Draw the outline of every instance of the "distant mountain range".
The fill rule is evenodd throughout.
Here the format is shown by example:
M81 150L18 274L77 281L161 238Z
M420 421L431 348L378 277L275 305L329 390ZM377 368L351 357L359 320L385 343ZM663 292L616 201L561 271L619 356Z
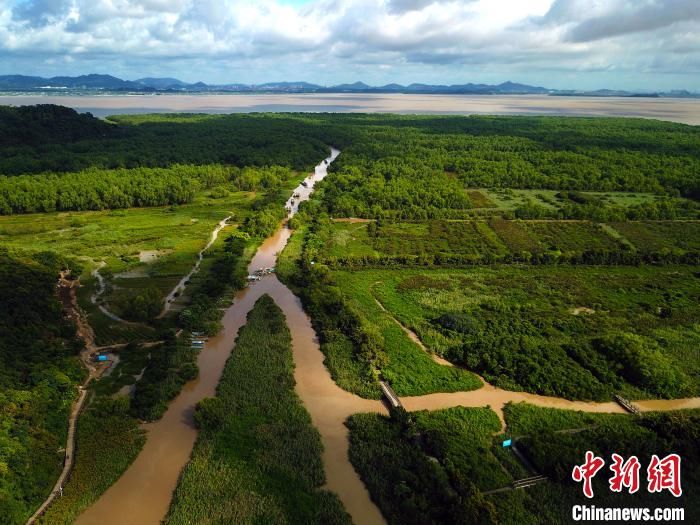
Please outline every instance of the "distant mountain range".
M497 85L483 84L436 85L415 83L406 86L394 83L381 86L371 86L361 82L331 86L323 86L306 82L277 82L254 85L238 83L215 85L210 85L202 82L187 83L174 78L156 78L148 77L135 80L123 80L110 75L89 74L75 77L63 76L48 78L19 75L8 75L0 76L0 91L45 92L58 92L67 90L148 93L200 93L205 92L256 93L391 93L436 94L542 94L562 96L626 96L649 97L696 97L700 95L683 90L653 93L640 93L606 89L594 91L572 90L558 90L507 81Z

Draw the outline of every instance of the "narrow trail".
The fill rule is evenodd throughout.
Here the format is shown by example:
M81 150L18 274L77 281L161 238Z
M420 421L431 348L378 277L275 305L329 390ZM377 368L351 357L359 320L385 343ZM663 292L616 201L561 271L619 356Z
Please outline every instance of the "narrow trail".
M187 286L187 282L191 279L192 275L198 271L203 260L205 250L206 251L213 245L222 229L227 225L228 220L230 220L232 216L230 215L220 221L212 232L209 240L202 250L198 252L197 260L189 273L184 276L166 297L163 308L156 318L159 319L163 318L169 311L177 294L183 292Z
M78 388L79 392L78 398L73 402L69 416L63 468L49 495L31 517L27 520L26 525L32 525L45 511L57 496L62 493L62 489L74 465L75 439L77 419L84 405L87 395L87 386L94 379L100 377L110 365L97 365L92 362L92 357L98 350L94 343L94 333L88 322L84 313L77 304L76 289L79 284L78 280L68 280L68 272L61 272L57 288L57 295L62 304L65 315L76 323L76 334L84 341L84 348L80 354L81 362L88 372L87 377Z
M106 292L106 285L104 277L98 271L106 265L105 261L100 261L95 269L90 274L96 278L98 285L95 291L91 296L90 300L102 313L114 321L128 325L137 326L141 324L137 323L123 319L112 312L102 303L100 301L101 296Z
M162 319L169 311L177 294L183 292L187 285L193 274L197 272L203 260L204 252L210 248L216 240L221 230L225 227L232 216L230 215L220 221L214 229L206 245L198 253L197 260L191 270L183 277L180 280L165 298L163 308L155 319ZM109 310L100 300L106 290L106 283L104 278L98 271L107 265L104 261L100 261L91 274L97 279L97 286L95 291L91 297L91 302L98 307L101 312L112 320L131 326L142 326L142 323L135 322L126 320Z
M390 313L376 297L371 289L370 291L373 296L375 302L378 306L394 323L398 325L409 338L426 353L431 357L434 362L443 366L454 367L453 364L440 356L432 352L425 346L416 333L404 325ZM373 286L380 283L382 281L377 281L371 285ZM486 382L482 377L482 381Z

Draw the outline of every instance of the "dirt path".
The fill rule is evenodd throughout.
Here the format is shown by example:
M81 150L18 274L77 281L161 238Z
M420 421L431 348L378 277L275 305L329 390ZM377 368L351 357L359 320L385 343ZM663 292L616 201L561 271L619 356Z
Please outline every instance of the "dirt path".
M376 297L372 291L370 290L373 296L375 302L378 306L393 322L399 326L410 339L426 353L431 357L434 362L443 366L454 367L454 365L450 362L427 349L420 339L417 334L404 325L390 313ZM380 283L380 281L376 281L372 286Z
M222 229L227 225L228 220L230 220L232 216L228 216L220 221L212 232L209 240L203 249L198 252L197 260L195 264L188 274L184 276L166 297L163 308L157 317L159 319L165 316L170 309L176 296L184 291L193 274L197 272L203 260L204 252L206 251L213 245Z
M137 326L140 324L130 321L128 321L118 316L112 312L102 303L100 301L101 296L106 292L106 284L103 276L98 271L106 265L105 261L100 261L95 269L90 274L95 277L97 281L97 286L95 291L91 296L91 302L98 307L101 312L112 320L128 325Z
M80 357L82 363L88 371L87 377L79 387L79 395L72 405L68 423L68 429L63 468L51 492L33 515L27 520L26 525L31 525L44 512L57 496L62 495L62 489L72 469L74 462L76 424L79 415L84 405L87 395L87 387L90 382L101 375L110 365L95 365L92 361L92 357L98 350L94 343L94 334L83 311L77 305L76 289L79 285L77 280L69 280L67 272L61 272L57 289L57 294L63 305L64 313L75 322L77 335L84 341L84 348L81 352Z

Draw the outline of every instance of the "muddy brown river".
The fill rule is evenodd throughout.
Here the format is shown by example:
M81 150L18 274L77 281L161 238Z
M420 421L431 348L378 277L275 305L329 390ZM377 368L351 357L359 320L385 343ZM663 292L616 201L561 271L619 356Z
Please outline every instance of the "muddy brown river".
M200 372L198 378L186 384L160 420L143 426L147 431L147 440L142 452L117 482L104 493L100 499L80 516L76 523L83 525L157 525L166 516L181 471L189 459L197 434L193 421L194 407L200 399L213 396L240 327L244 325L248 313L263 294L269 294L283 311L291 332L295 367L296 390L321 436L324 448L323 460L327 481L325 487L337 494L357 525L385 524L383 518L348 459L348 431L343 422L351 415L360 412L387 413L382 402L363 399L338 387L324 365L316 334L298 299L273 273L238 293L222 319L223 329L208 341L198 357ZM503 404L524 401L541 406L597 412L624 412L617 403L572 402L562 399L504 390L485 384L483 388L468 392L440 393L400 399L407 410L438 409L459 406L490 406L503 422ZM275 266L278 254L285 246L292 233L284 224L261 245L249 266L250 273L257 269ZM300 186L294 191L299 194L292 205L291 198L287 203L290 217L297 212L299 202L309 198L314 183L326 175L327 164L324 160L307 180L308 187ZM700 407L700 398L666 401L641 401L636 403L643 410L666 410ZM403 328L420 347L420 340L408 329ZM333 150L327 162L331 163L340 152Z
M193 421L194 406L201 399L215 395L215 390L239 329L245 324L247 315L262 294L269 294L284 312L291 331L295 366L296 390L321 435L324 448L323 458L327 477L326 488L337 493L357 524L382 524L384 520L349 461L347 431L343 423L347 417L356 412L386 412L379 401L366 400L340 389L331 378L323 363L323 357L309 318L303 310L300 302L275 275L269 275L238 293L222 319L223 330L208 341L198 357L200 372L198 378L188 383L160 420L143 426L147 431L147 441L141 453L119 480L92 506L81 515L76 523L83 525L147 525L160 523L166 514L181 471L189 459L197 434ZM291 234L290 230L283 226L261 245L249 266L250 273L259 268L275 266L278 253L284 248ZM322 162L307 180L308 187L301 186L294 191L300 195L291 206L290 216L298 210L298 201L309 199L312 184L326 176L327 163ZM328 161L332 162L339 152L333 149Z

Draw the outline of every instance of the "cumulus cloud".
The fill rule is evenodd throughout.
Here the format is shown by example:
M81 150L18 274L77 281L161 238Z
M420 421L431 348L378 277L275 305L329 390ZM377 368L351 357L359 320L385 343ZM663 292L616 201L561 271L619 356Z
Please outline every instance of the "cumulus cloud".
M618 0L597 8L600 14L586 18L575 24L568 33L568 39L574 42L587 42L622 35L649 31L667 27L679 22L700 21L700 0L639 0L633 1ZM582 8L580 2L568 0L558 0L553 7L555 13L560 9L568 13L570 17L575 19L588 12Z
M436 0L388 0L387 4L390 12L395 13L403 13L409 11L421 10L427 6L433 4Z
M15 21L26 23L30 26L36 26L45 25L60 18L62 15L66 14L70 6L70 0L30 0L16 6L12 11L12 15Z
M278 0L9 0L0 0L0 64L14 68L23 61L31 74L62 67L64 72L83 73L97 65L105 72L133 71L133 76L151 75L155 71L205 80L260 81L284 78L289 75L313 81L346 81L350 75L382 81L441 81L529 80L551 85L550 78L580 78L583 73L604 72L642 79L662 75L691 79L687 87L700 88L700 0L415 0L313 0L298 8Z

